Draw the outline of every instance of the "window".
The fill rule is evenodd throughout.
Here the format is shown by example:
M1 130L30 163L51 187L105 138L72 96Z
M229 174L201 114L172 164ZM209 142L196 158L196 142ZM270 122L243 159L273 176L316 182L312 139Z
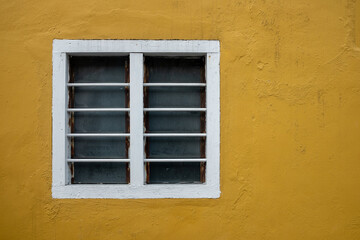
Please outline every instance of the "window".
M220 57L218 41L124 40L53 40L53 173L52 194L54 198L215 198L220 196L219 179L219 126L220 120L219 79L219 63Z

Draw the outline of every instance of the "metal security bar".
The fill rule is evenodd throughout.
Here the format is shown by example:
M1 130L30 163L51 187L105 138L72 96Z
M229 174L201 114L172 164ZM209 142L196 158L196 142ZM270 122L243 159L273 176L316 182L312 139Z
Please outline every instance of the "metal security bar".
M69 108L68 107L67 112L129 112L130 110L130 108Z
M78 162L130 162L130 159L67 159L68 164L69 163Z
M103 87L128 87L131 85L128 83L67 83L67 86L70 87L98 87L96 86Z
M205 87L206 85L206 83L144 83L144 87L176 87Z
M148 158L143 160L146 162L205 162L208 160L204 158L189 158L173 159L175 158L168 159L170 158L166 159L150 159Z
M143 136L148 137L206 137L206 133L144 133Z
M130 135L130 133L70 133L66 135L69 137L129 137Z
M162 112L205 112L206 110L206 108L143 108L144 112L149 112L153 111Z

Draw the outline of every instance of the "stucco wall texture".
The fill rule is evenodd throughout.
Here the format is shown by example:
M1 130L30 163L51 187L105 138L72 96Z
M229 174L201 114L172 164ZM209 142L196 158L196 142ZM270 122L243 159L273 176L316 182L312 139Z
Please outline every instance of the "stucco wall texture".
M86 1L65 0L9 1L0 0L0 77L1 81L0 156L0 239L217 239L299 239L356 240L360 238L360 0L245 0L241 1L221 0L200 0ZM51 145L52 39L219 39L221 45L221 197L217 199L155 199L119 200L83 199L71 200L51 199Z

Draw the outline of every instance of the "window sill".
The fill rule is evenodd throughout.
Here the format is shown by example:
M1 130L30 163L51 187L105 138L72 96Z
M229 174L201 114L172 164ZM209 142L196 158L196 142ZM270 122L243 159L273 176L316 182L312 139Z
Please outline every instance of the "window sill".
M204 184L155 184L139 186L106 184L102 185L86 184L80 184L76 185L53 186L52 191L52 197L60 199L126 199L171 198L220 198L220 190L217 186L213 186Z

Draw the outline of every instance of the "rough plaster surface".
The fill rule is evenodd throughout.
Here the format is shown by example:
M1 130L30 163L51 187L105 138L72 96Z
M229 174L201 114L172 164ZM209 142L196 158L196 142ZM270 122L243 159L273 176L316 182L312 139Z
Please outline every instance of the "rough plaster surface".
M360 239L360 0L317 0L305 1L295 0L193 1L187 0L157 1L54 1L50 0L26 1L13 0L0 2L0 77L1 81L0 156L0 239L255 239L339 239L343 240ZM91 200L55 200L51 198L51 60L52 42L54 38L63 39L220 39L221 46L221 197L217 199Z

